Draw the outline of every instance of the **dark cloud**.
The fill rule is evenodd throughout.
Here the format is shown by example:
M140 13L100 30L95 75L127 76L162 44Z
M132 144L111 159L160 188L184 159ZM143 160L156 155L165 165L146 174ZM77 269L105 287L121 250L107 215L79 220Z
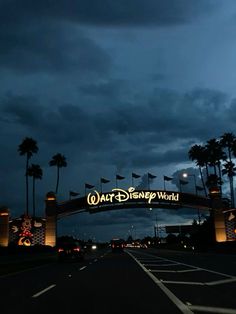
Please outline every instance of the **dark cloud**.
M12 21L21 19L24 20L36 18L45 18L56 19L71 21L82 24L99 25L101 26L110 25L114 26L135 25L141 26L152 25L164 26L181 24L189 22L202 14L208 14L216 5L218 1L206 0L170 0L166 1L158 0L121 0L117 1L105 0L101 2L94 0L73 0L68 4L68 0L48 0L37 2L33 2L29 0L24 0L20 2L16 1L4 0L0 7L2 14L3 21L9 19Z
M219 136L225 132L225 123L229 129L234 127L234 122L231 118L230 113L234 107L234 101L227 108L221 104L226 103L226 96L220 92L206 89L202 89L182 94L171 91L160 91L151 96L151 101L147 101L142 107L134 105L127 106L118 99L119 108L111 106L93 110L87 110L82 106L74 104L59 104L53 107L49 107L46 102L43 106L32 97L11 95L2 99L2 111L4 118L2 125L6 127L15 124L25 132L29 133L39 141L51 146L63 145L69 151L79 149L89 156L87 161L107 163L116 166L121 169L125 167L145 168L175 164L188 161L187 153L193 141L200 142L210 138ZM82 156L76 157L76 152L73 157L81 160ZM100 93L99 87L95 93ZM113 94L109 97L112 101ZM218 129L214 129L217 123ZM104 91L102 87L102 96Z
M86 96L91 97L95 97L108 98L110 102L113 98L113 101L118 99L116 98L118 97L122 97L122 95L127 87L126 88L127 83L123 80L119 79L112 79L108 80L104 80L100 82L98 82L87 84L80 85L78 90Z
M29 73L42 72L40 73L49 72L60 74L72 73L77 76L89 74L97 74L101 75L107 73L110 69L111 63L110 56L91 39L80 30L69 24L63 25L56 22L31 21L30 25L23 23L15 28L8 25L0 29L1 52L0 53L0 67L4 69L9 69L15 72Z

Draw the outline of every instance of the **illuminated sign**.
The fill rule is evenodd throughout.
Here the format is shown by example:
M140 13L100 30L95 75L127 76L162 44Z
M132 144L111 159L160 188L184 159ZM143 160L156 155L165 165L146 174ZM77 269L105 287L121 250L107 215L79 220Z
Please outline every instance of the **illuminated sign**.
M134 187L131 187L127 190L120 189L118 188L112 189L112 193L100 193L94 189L93 193L89 193L87 196L87 204L91 206L95 206L99 205L103 203L116 203L127 202L132 200L136 200L138 201L142 200L148 202L146 203L150 204L154 201L169 201L178 202L179 200L179 193L177 192L159 191L154 191L138 190L136 191Z

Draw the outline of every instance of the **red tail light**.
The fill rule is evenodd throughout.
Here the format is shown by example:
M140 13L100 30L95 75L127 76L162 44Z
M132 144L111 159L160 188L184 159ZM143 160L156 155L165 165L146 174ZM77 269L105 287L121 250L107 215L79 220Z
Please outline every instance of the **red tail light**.
M63 252L65 250L62 248L58 248L58 252Z
M74 251L80 251L80 249L81 248L77 247L72 250Z

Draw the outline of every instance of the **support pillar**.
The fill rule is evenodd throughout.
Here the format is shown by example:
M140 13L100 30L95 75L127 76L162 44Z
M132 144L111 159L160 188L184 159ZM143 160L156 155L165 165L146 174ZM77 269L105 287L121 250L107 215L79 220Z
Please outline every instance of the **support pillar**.
M9 209L5 207L1 207L3 208L0 208L0 246L5 247L7 247L9 243Z
M218 199L213 199L212 202L212 208L214 211L214 218L215 236L216 242L223 242L227 241L227 236L226 232L225 219L224 215L222 212L224 207L221 199L220 198Z
M57 230L57 206L56 197L54 192L51 192L47 193L45 202L46 204L46 221L45 240L45 245L51 246L54 247L56 246Z

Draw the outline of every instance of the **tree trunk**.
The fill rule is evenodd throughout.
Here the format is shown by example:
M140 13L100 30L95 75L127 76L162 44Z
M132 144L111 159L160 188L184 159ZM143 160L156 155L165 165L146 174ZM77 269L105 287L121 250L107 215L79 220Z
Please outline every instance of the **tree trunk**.
M57 167L57 179L56 188L56 192L55 192L57 195L59 183L59 167Z
M28 217L29 213L29 202L28 187L28 170L29 158L27 154L26 165L26 172L25 177L26 175L26 214Z
M33 176L33 216L35 219L35 179Z

